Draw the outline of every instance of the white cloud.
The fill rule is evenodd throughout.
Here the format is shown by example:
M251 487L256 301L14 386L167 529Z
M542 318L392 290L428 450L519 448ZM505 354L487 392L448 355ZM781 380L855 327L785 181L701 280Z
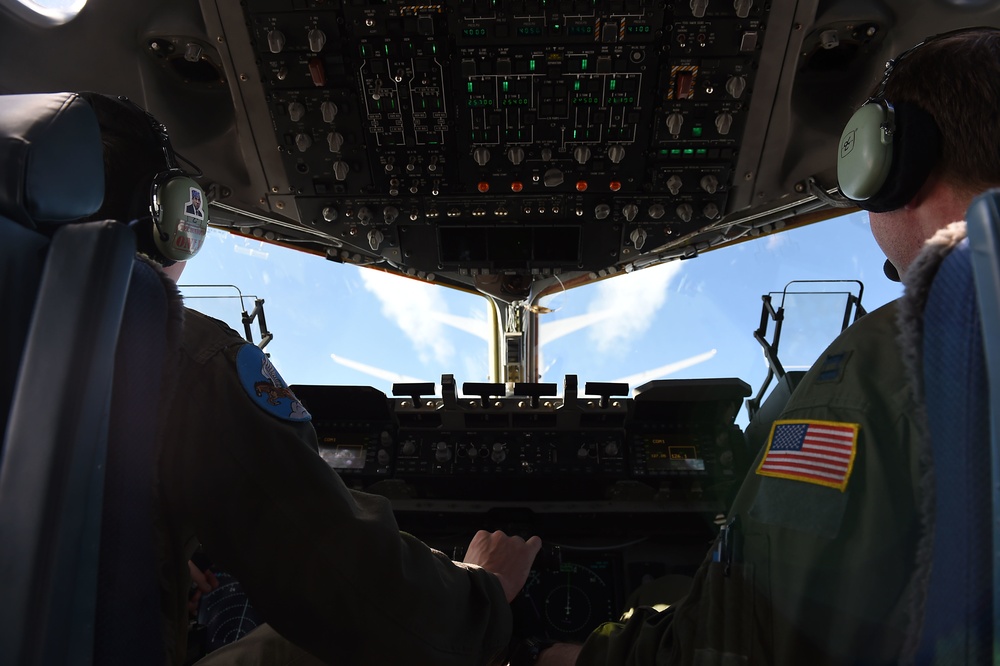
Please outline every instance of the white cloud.
M599 352L605 352L616 346L625 345L644 334L651 324L657 312L667 300L667 291L671 281L681 272L682 262L675 261L599 282L597 286L597 295L587 308L591 313L610 309L615 311L615 316L596 323L590 330L590 337Z
M340 356L331 353L330 356L335 363L390 383L425 383L427 380L412 377L374 366L368 365L355 360Z
M625 383L630 385L633 389L650 381L663 378L712 359L717 353L716 348L709 351L696 355L636 374L614 380L614 383Z
M787 245L790 240L786 233L776 233L769 236L767 239L766 250L773 251L785 245Z
M382 314L397 325L411 340L422 362L427 364L431 359L441 364L449 364L455 349L445 336L445 328L441 321L428 315L433 312L446 312L447 308L438 288L410 279L372 270L358 269L365 288L376 296L382 304Z

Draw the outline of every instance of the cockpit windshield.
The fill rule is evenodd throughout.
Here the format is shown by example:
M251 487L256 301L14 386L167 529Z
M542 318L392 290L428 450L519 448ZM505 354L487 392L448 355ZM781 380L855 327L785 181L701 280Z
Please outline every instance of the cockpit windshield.
M884 257L870 234L866 214L857 213L775 235L754 239L720 252L709 252L692 259L667 263L582 287L553 292L539 301L539 380L562 386L565 374L576 374L582 382L627 382L632 389L656 378L738 377L758 389L768 369L752 333L760 321L762 295L783 290L793 280L858 280L864 284L863 305L869 312L901 294L901 286L886 279L881 270ZM242 311L252 312L256 299L263 299L267 331L274 336L265 349L288 382L299 384L370 385L391 396L393 382L439 382L442 374L454 374L457 384L489 381L491 303L484 297L363 268L334 263L300 252L212 229L205 250L185 270L181 284L189 306L221 319L243 333ZM805 369L840 330L844 309L844 294L791 294L784 305L788 311L780 355L786 369ZM259 321L249 327L255 343L262 339Z

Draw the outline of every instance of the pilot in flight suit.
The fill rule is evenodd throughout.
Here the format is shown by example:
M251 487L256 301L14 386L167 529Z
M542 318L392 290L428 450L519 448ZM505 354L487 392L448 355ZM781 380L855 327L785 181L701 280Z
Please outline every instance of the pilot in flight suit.
M965 237L965 225L959 221L938 231L912 263L906 276L907 294L859 320L834 341L804 378L781 415L735 501L728 524L696 576L690 595L662 613L642 608L625 624L608 623L589 637L576 664L892 664L913 662L920 644L933 545L933 472L924 409L919 403L923 341L919 322L932 278L946 254ZM826 449L844 448L843 464L832 457L814 457L807 465L785 455L804 424L817 427L811 436Z
M505 648L511 629L509 605L496 578L485 570L453 564L448 557L399 532L387 499L350 491L317 454L318 444L309 416L260 349L220 322L188 309L185 319L173 398L163 405L163 429L158 492L163 512L163 533L174 568L163 579L171 594L164 601L173 626L174 654L184 654L187 610L186 560L198 542L243 585L254 605L283 636L316 655L339 664L415 664L463 666L486 663Z
M922 474L918 458L926 433L907 379L906 366L896 341L898 332L896 301L863 317L832 343L804 378L787 405L736 498L726 527L698 572L689 596L663 612L639 609L626 624L606 624L590 636L577 660L578 665L687 664L889 664L915 649L921 619L919 590L929 565L921 548L921 522L927 516L920 491Z
M508 599L524 581L541 541L480 532L469 546L468 562L483 562L489 569L457 562L399 531L387 498L351 491L318 454L317 438L308 413L261 350L221 322L182 307L179 294L173 297L170 322L181 329L179 346L167 364L158 421L157 482L154 493L166 664L182 664L187 654L189 559L200 542L218 564L238 579L256 608L279 634L269 634L277 645L289 640L324 661L345 665L410 664L417 666L465 666L492 663L505 653L513 625ZM164 169L165 140L157 122L131 103L90 93L84 95L96 110L105 143L106 201L94 219L135 220L139 250L156 256L149 206L149 180ZM249 640L243 663L259 663L266 655Z
M920 390L920 351L915 330L926 294L919 279L937 245L957 242L957 221L977 194L1000 183L995 116L1000 88L1000 30L975 27L932 37L889 62L873 99L844 128L852 138L866 121L880 147L887 128L894 130L892 168L879 176L848 159L857 143L842 140L841 164L848 164L840 185L866 211L874 238L907 285L906 296L867 315L840 334L809 371L774 424L731 509L729 520L697 574L689 595L665 611L639 610L627 622L606 624L592 634L576 655L578 665L719 664L892 664L912 662L926 648L921 644L934 536L933 460ZM571 663L541 651L538 665Z

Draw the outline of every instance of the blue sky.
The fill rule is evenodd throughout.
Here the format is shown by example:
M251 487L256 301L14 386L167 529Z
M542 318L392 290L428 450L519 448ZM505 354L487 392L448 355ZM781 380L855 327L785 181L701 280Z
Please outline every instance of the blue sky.
M789 281L804 279L856 279L864 282L863 304L870 310L898 296L902 289L882 274L883 255L870 235L866 214L854 214L799 229L758 239L681 262L673 262L548 297L543 304L553 311L542 316L541 339L551 337L573 317L589 315L598 323L545 343L542 349L543 380L561 385L566 374L578 374L581 388L585 382L631 379L633 387L648 380L650 369L655 377L739 377L756 391L767 372L760 348L751 335L759 323L762 293L781 291ZM314 256L212 230L203 251L188 266L180 282L189 306L221 319L242 332L238 299L195 297L236 295L234 288L195 288L184 285L236 285L244 295L264 298L268 329L275 335L267 350L288 383L371 385L391 395L392 373L405 380L439 381L441 373L454 374L458 383L487 380L487 301L476 296L352 266L344 266ZM808 365L836 332L843 300L828 298L807 312L789 313L781 349L785 365Z

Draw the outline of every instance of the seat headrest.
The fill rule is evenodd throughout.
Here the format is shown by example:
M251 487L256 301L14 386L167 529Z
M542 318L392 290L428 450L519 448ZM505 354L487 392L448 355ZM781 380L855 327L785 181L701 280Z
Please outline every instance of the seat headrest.
M89 216L100 208L104 192L103 150L98 122L89 104L74 93L0 95L0 215L30 227L38 223L65 223Z

